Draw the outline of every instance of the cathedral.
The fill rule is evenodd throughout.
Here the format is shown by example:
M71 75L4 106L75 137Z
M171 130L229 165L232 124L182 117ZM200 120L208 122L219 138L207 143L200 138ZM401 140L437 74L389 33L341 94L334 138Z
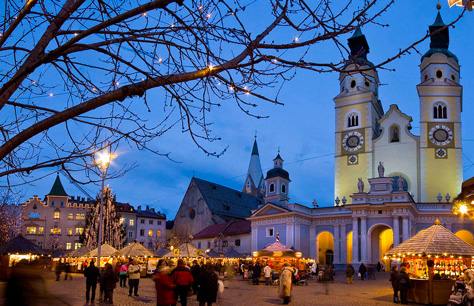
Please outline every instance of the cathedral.
M248 219L251 223L251 250L256 251L275 241L277 236L283 244L301 251L305 257L316 258L321 264L332 263L336 265L365 263L372 264L383 260L383 254L390 248L407 239L419 231L432 225L437 218L448 228L468 243L474 244L474 228L469 221L464 222L452 213L453 200L461 191L463 177L462 168L461 116L462 108L462 87L460 83L460 67L458 59L449 49L449 31L438 12L434 23L429 26L430 38L430 47L420 59L420 82L416 86L419 98L420 112L419 122L420 134L415 136L411 127L413 119L394 104L384 107L378 92L379 79L376 67L368 60L369 43L359 27L348 40L350 57L339 77L340 90L334 99L335 111L335 187L334 194L335 204L328 207L312 207L290 202L290 175L284 168L284 161L279 152L273 161L273 168L263 176L255 142L243 191L257 197L263 194L263 203L254 210Z

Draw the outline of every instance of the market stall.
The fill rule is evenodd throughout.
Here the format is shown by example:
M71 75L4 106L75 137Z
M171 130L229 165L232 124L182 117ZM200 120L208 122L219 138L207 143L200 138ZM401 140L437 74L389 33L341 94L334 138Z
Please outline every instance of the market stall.
M439 220L436 220L435 224L428 228L420 231L416 235L388 251L385 258L390 259L391 265L396 264L401 266L405 266L410 277L412 285L409 295L409 300L423 304L443 305L447 303L449 298L452 286L457 278L460 277L463 271L463 266L471 267L474 256L474 247L459 238L441 224Z
M270 267L274 270L280 270L283 266L284 263L288 263L295 267L299 269L304 269L304 263L301 261L302 253L286 246L281 243L278 240L273 243L268 245L264 248L258 251L253 252L252 255L254 261L258 260L262 260L268 263Z
M106 243L101 246L101 258L100 267L104 267L106 263L113 263L113 257L114 255L117 251L117 249ZM98 256L98 248L95 248L83 256L89 258L94 258Z
M21 235L20 235L8 241L5 245L0 248L0 253L1 257L0 262L0 278L5 278L8 272L8 268L13 266L17 263L22 260L26 260L29 262L37 259L41 256L46 254L45 251L35 244Z
M117 251L112 255L117 258L118 262L122 262L122 263L127 261L131 258L135 260L140 266L142 276L146 276L147 273L152 274L156 268L156 260L151 260L149 259L155 255L149 250L141 244L137 242L134 242Z

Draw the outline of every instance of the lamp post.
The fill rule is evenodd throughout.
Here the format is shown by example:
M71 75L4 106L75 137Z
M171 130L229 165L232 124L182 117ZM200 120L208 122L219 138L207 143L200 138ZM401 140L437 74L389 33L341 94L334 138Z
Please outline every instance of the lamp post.
M473 10L474 2L473 0L448 0L448 3L449 7L456 6L464 7L469 11Z
M108 170L110 163L118 156L115 154L110 152L110 148L106 148L101 151L97 152L94 157L95 163L101 172L101 188L99 208L99 223L98 250L97 259L98 263L98 267L100 270L101 251L101 247L103 239L103 213L105 185L105 181Z

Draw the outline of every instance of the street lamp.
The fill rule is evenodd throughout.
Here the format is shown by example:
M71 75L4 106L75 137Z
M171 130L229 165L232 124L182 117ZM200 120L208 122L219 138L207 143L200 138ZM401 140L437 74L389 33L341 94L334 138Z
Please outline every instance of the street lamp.
M472 0L448 0L448 3L449 7L456 6L465 7L467 10L471 11L474 5L474 1Z
M94 162L101 172L101 188L99 208L99 227L98 248L98 252L97 256L98 266L100 270L101 256L101 248L103 237L103 213L105 185L105 181L108 170L111 163L117 156L117 154L110 152L110 148L106 148L94 154Z

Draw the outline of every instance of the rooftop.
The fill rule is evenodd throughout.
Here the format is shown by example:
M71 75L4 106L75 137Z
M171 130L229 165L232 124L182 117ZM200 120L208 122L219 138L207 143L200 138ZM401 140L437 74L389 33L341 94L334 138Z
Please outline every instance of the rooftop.
M251 222L247 220L236 220L225 223L211 225L205 228L193 236L194 239L214 238L222 234L223 237L236 235L247 234L251 233Z

